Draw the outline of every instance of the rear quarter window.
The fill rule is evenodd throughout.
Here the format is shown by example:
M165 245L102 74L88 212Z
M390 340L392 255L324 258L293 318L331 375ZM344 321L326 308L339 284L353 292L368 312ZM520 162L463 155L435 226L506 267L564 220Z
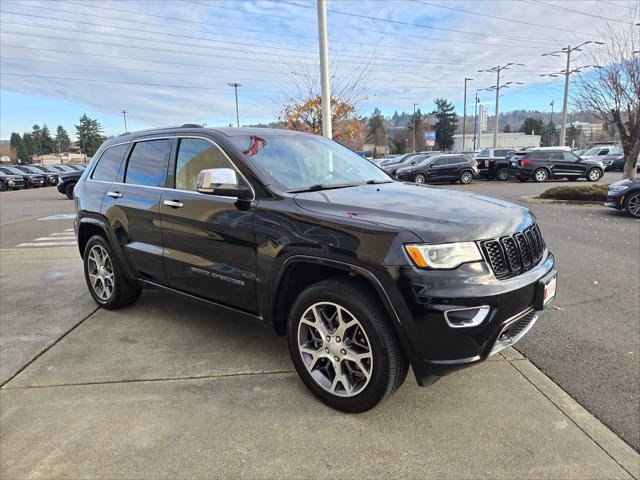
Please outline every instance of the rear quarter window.
M120 180L119 174L123 158L129 144L124 144L107 148L98 160L95 168L92 174L92 179L100 181L115 182Z

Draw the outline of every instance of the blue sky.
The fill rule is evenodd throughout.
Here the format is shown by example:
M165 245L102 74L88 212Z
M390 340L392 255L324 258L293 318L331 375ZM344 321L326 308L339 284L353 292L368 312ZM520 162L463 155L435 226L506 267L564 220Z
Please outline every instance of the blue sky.
M239 82L241 124L275 121L283 103L300 89L318 92L318 48L315 0L252 1L234 0L105 0L1 0L1 48L0 139L7 139L12 131L26 132L34 123L47 124L53 130L58 123L74 134L73 124L84 112L100 121L109 135L123 132L122 108L126 110L129 130L191 122L205 122L210 126L235 124L235 101L229 82ZM562 59L540 55L585 40L603 40L604 23L596 14L606 15L616 26L629 19L637 3L619 0L601 2L589 0L536 2L527 0L448 1L434 0L328 0L328 16L331 71L335 92L347 87L360 74L363 100L357 105L360 115L369 115L376 106L389 116L394 110L411 111L415 102L425 111L431 111L435 97L452 99L458 113L462 113L464 76L470 77L467 103L472 109L474 90L495 85L495 75L477 71L508 62L525 63L504 72L503 81L524 82L523 86L504 90L500 111L519 109L549 110L552 99L558 112L562 103L562 80L546 81L538 75L563 69ZM480 99L493 111L494 93L481 92ZM577 53L576 64L585 61Z

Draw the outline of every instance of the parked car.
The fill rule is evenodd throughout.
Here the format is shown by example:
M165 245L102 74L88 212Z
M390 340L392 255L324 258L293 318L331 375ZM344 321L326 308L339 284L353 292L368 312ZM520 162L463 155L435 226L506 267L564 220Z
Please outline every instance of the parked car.
M61 164L57 164L53 165L48 165L49 168L52 168L59 172L64 173L71 173L78 172L78 170L74 168L73 169L71 165Z
M605 171L623 171L625 161L623 149L621 145L618 145L611 147L606 156L602 157L602 162L605 168Z
M206 302L273 325L276 332L287 336L292 362L305 385L322 401L345 412L361 412L374 407L402 384L410 366L422 386L446 374L477 363L516 342L532 328L542 310L555 295L556 277L554 258L546 246L534 217L526 207L464 192L398 182L354 152L326 138L298 132L258 128L229 128L209 129L187 126L120 135L103 143L75 188L77 218L74 223L89 292L98 305L110 310L136 302L143 288L152 288Z
M551 178L566 178L570 180L576 180L583 177L592 182L598 181L604 173L604 167L601 161L587 160L583 159L567 149L554 149L533 149L517 152L510 159L510 172L520 181L525 181L531 178L537 182L543 182Z
M25 183L23 177L20 175L7 174L0 169L0 191L13 190L17 190L25 187Z
M48 185L56 185L58 182L58 174L56 173L47 172L44 167L31 165L17 165L14 167L25 173L28 173L42 175L44 176Z
M624 209L629 215L636 218L640 218L640 177L634 177L636 178L619 181L614 183L609 186L605 206L620 210Z
M485 148L475 158L478 164L479 176L490 180L497 179L503 181L507 180L509 177L509 161L515 150L511 148L499 148L493 149Z
M412 181L418 184L437 182L455 182L459 181L464 184L468 184L472 182L474 174L477 174L477 169L474 165L475 161L464 155L450 154L439 154L422 159L414 165L410 165L397 170L396 177L401 180L408 181Z
M35 188L47 186L47 182L43 174L26 173L15 167L9 166L4 167L0 167L0 171L6 174L11 175L18 175L22 177L24 181L24 188Z
M74 199L74 189L78 180L79 180L82 175L82 172L73 172L69 173L63 173L59 175L59 182L57 186L57 191L67 196L68 199Z
M608 145L604 146L595 146L590 148L586 150L581 154L579 156L584 159L589 160L598 159L597 157L603 157L607 155L612 147Z

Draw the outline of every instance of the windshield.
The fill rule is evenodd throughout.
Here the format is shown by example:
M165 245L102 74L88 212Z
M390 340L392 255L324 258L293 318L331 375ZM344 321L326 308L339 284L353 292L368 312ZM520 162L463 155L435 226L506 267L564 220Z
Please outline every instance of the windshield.
M582 155L583 156L590 156L597 155L600 149L600 147L592 147L584 152Z
M17 174L19 175L25 173L14 167L2 167L2 171L5 173L10 174Z
M375 165L343 146L319 136L305 135L271 135L257 136L245 136L231 137L243 152L262 173L288 190L295 190L323 188L333 188L342 186L393 181L388 175Z

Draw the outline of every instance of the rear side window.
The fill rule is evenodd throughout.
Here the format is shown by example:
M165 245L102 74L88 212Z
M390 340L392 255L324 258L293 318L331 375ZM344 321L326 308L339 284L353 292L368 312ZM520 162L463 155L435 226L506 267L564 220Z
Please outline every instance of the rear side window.
M207 140L201 139L186 138L180 140L177 160L176 165L175 188L183 190L196 191L197 180L200 171L205 169L218 168L230 168L235 170L235 168L224 153L218 146Z
M551 152L550 157L551 160L564 160L564 156L562 152Z
M171 139L159 139L139 142L135 144L127 165L125 183L146 186L162 187L166 185L167 171L171 145Z
M128 145L124 144L122 145L117 145L106 149L99 159L91 177L93 180L112 182L119 181L118 175L124 155Z

